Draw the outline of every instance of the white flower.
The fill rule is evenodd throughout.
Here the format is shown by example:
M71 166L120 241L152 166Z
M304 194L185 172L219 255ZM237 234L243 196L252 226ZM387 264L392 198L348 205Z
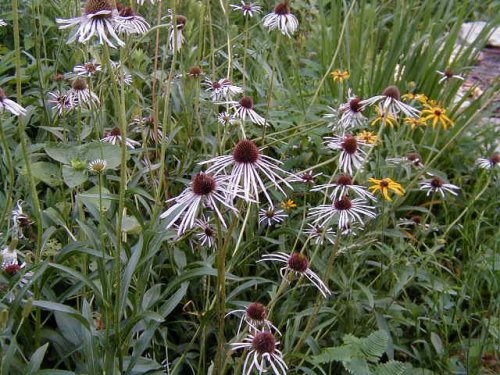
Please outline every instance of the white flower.
M359 140L355 137L351 135L347 135L342 137L326 137L326 146L335 150L341 150L340 159L340 167L343 172L353 176L353 170L360 170L366 158L366 153L362 147L371 147L372 145Z
M18 265L17 249L11 249L9 245L2 250L0 254L2 258L1 268L4 270L8 267L14 265Z
M173 53L177 53L181 48L185 40L183 34L187 21L187 17L180 15L175 15L175 21L171 9L168 9L168 17L170 18L169 29L169 37L168 46L169 50Z
M500 155L499 153L495 153L489 158L479 158L475 161L479 168L492 170L495 166L499 166L500 164Z
M201 246L207 245L209 248L216 247L216 230L211 226L210 219L206 219L203 215L202 218L195 220L195 224L198 230L198 233L196 233L196 236L200 242Z
M229 174L230 180L230 195L235 196L237 191L242 191L244 200L251 202L258 199L259 192L262 191L270 204L272 205L272 200L268 193L264 181L261 176L262 173L279 191L286 195L280 185L281 182L292 189L291 185L279 174L287 175L288 173L279 167L281 162L273 158L262 154L261 150L250 140L242 140L236 145L232 155L219 156L199 164L213 164L207 169L207 173L212 173L216 175L224 171Z
M8 26L7 25L7 24L4 20L0 19L0 27Z
M100 159L96 159L90 162L89 161L88 167L89 171L98 174L103 173L107 167L107 163L106 160Z
M359 104L363 108L379 103L380 103L380 111L385 114L390 115L395 117L401 112L407 117L419 118L420 111L410 105L406 104L401 101L401 95L399 89L395 86L388 86L381 95L378 95L368 99L360 101Z
M408 154L404 157L396 158L387 158L386 160L388 163L397 165L402 164L408 164L418 169L423 168L424 165L423 162L421 155L415 152L413 152Z
M220 124L224 126L233 124L237 121L235 117L229 114L228 112L224 111L220 113L219 114L217 118L217 119L219 123Z
M277 209L276 209L272 206L271 206L266 209L260 209L259 212L259 224L264 223L269 227L275 224L281 223L288 216L283 210Z
M111 63L111 67L115 75L115 79L119 82L123 82L124 84L128 86L132 84L133 80L132 76L125 67L123 67L121 63L112 61Z
M144 0L137 0L137 2L138 4L142 5L144 4ZM156 0L150 0L151 4L155 4ZM160 1L162 0L158 0Z
M75 73L80 76L85 76L89 77L93 75L102 70L101 64L97 64L95 59L93 59L93 60L89 62L82 65L78 65L73 68L74 73Z
M245 96L238 102L227 102L230 104L234 104L229 108L235 110L234 116L241 119L243 121L245 121L247 116L249 117L250 121L258 125L263 126L268 126L265 119L261 116L253 109L254 107L253 98L249 96Z
M298 175L294 175L290 178L290 182L300 182L307 185L314 185L316 181L316 179L320 176L324 174L320 172L321 173L314 174L311 169L310 171L306 171Z
M267 319L267 308L263 304L256 302L250 304L243 310L239 309L235 310L229 312L226 316L233 314L242 314L240 321L237 332L237 335L239 335L243 321L247 323L249 330L257 332L260 330L276 331L281 335L280 331Z
M277 4L273 12L268 14L262 19L264 27L266 27L270 30L278 29L285 35L289 37L296 32L299 24L297 18L292 14L289 6L287 2Z
M130 124L134 126L133 131L137 133L142 133L143 138L152 142L156 144L160 142L163 137L163 133L161 129L161 124L157 123L155 129L154 116L146 116L146 117L134 119Z
M376 200L372 193L369 192L366 187L359 185L355 185L353 179L348 175L342 175L337 178L335 183L319 185L310 190L315 191L327 190L333 187L333 191L329 195L332 200L336 200L342 198L343 196L350 195L351 192L363 199L369 199L374 201Z
M463 76L455 74L454 73L452 70L446 69L448 70L442 71L436 71L438 74L442 76L442 78L438 81L440 84L453 78L459 79L463 81L465 79Z
M69 92L63 93L57 90L51 93L50 91L48 95L52 98L47 101L53 106L56 111L58 115L62 115L66 111L73 109L76 104L73 95Z
M32 224L32 222L27 214L24 213L22 206L25 203L21 200L17 200L16 207L12 212L11 211L13 224L12 228L13 236L20 238L24 238L24 235L22 229Z
M91 107L95 104L98 105L100 101L97 95L93 92L89 90L86 80L83 78L78 78L73 81L72 85L72 89L68 91L68 95L72 96L73 106Z
M117 2L117 10L118 8L120 18L118 19L117 26L117 30L119 33L130 34L143 34L147 33L150 27L148 23L143 17L136 13L134 11L131 7L126 7L121 4Z
M253 12L258 13L261 11L261 7L257 5L254 3L247 2L243 0L242 0L240 4L230 4L230 7L234 8L232 9L242 11L244 16L248 16L253 17Z
M121 143L123 139L120 128L116 127L110 131L105 134L105 137L101 139L101 141L110 143L114 145ZM138 142L128 138L125 138L125 145L131 149L134 149L136 145L137 146L141 146L140 142Z
M440 177L431 175L432 177L429 179L419 183L420 187L418 190L427 191L427 196L437 192L441 194L442 198L445 198L445 192L449 193L455 196L459 195L455 190L461 189L455 185L447 183L442 179Z
M242 375L249 375L253 374L255 369L261 374L269 371L269 367L271 368L274 375L287 375L288 368L282 357L283 356L280 350L278 350L279 343L271 332L265 331L258 331L254 333L250 333L240 342L230 344L233 350L243 349L248 350L244 363L242 371Z
M337 124L337 127L334 127L334 129L339 129L343 133L348 130L353 128L362 126L366 120L366 117L362 113L363 109L361 105L361 99L357 97L352 95L351 91L349 88L348 102L341 105L338 112L342 114Z
M293 252L291 255L283 252L278 252L271 254L265 254L261 257L264 258L256 262L269 261L273 261L286 264L286 266L280 268L280 275L288 282L287 273L290 273L290 275L299 277L304 276L316 287L326 299L331 293L328 288L315 272L314 272L309 268L310 263L307 257L301 253L297 252Z
M307 224L309 228L304 230L304 234L308 236L313 240L315 245L322 245L326 240L332 244L334 244L335 240L335 231L331 228L325 228L320 226L316 226L311 224Z
M5 110L7 110L13 114L17 116L25 116L26 114L26 109L12 100L8 99L5 93L1 87L0 89L0 113L1 113Z
M186 189L178 196L168 200L167 202L175 201L174 205L161 214L159 218L168 218L166 229L170 228L183 214L181 222L178 228L178 236L195 225L195 219L199 212L200 206L206 206L213 210L224 227L227 227L222 212L218 206L219 204L234 212L238 211L232 204L232 198L228 197L231 187L228 186L228 176L213 176L209 174L200 173L193 177L190 187Z
M231 100L232 96L243 93L243 89L240 87L234 85L229 79L223 78L217 81L212 81L208 78L206 78L203 85L207 86L206 92L210 92L211 99L215 102L223 100Z
M78 28L69 38L68 43L72 43L76 40L81 43L87 43L92 37L97 36L101 45L105 41L111 48L116 48L113 41L120 46L126 45L118 36L115 31L118 23L121 19L117 11L114 7L114 2L110 0L88 0L84 7L82 16L68 19L56 19L56 22L62 26L58 28L63 29L77 26Z
M337 200L333 200L331 204L322 205L312 208L309 214L309 218L313 220L313 224L324 227L328 225L332 219L337 218L338 222L338 227L342 229L350 227L352 224L357 222L363 225L364 223L362 215L372 218L376 216L374 212L373 213L374 207L367 205L365 200L358 198L351 200L349 197L345 196Z

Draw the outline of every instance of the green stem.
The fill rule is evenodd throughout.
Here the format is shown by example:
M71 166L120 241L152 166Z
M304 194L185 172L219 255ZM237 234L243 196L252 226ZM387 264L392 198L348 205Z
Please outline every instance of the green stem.
M3 130L3 125L0 116L0 137L5 154L5 161L8 171L9 178L8 181L8 187L6 190L5 207L0 218L0 226L4 220L8 213L11 209L12 198L13 194L15 179L15 173L11 155L9 145L9 143L6 138L5 134Z

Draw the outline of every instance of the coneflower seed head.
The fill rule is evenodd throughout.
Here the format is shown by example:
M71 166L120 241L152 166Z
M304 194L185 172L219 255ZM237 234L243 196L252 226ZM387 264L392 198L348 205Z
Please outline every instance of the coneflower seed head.
M293 270L301 273L305 272L308 268L309 262L306 256L301 253L296 252L292 254L288 260L288 267Z
M348 185L352 185L353 183L353 181L351 177L347 175L342 175L338 177L336 183L339 185L347 186Z
M291 11L289 6L286 1L281 3L277 4L274 10L274 13L278 15L285 15L290 14Z
M263 321L265 320L267 316L267 312L266 308L263 304L256 302L251 304L247 307L246 312L247 317L255 321Z
M252 346L255 351L260 354L267 354L265 353L271 354L275 352L276 346L276 340L273 334L269 332L260 332L256 333L252 341Z
M345 196L340 199L335 201L334 203L334 207L338 210L347 210L351 209L352 205L352 203L350 199L346 196Z
M86 90L88 86L87 85L86 80L82 78L78 78L73 82L72 87L74 90L81 91Z
M347 154L355 154L358 149L358 143L355 137L351 135L347 135L341 144L341 146Z
M249 109L253 109L253 98L249 96L245 96L240 100L239 104L243 107Z
M110 11L110 13L108 14L101 15L98 17L107 18L111 17L111 11L113 10L113 6L112 1L108 0L88 0L85 5L84 7L84 11L85 15L94 14L101 11Z
M401 99L401 95L399 89L395 86L389 86L384 90L382 95L392 98L399 101Z
M249 140L241 140L236 146L233 153L233 158L236 162L241 163L248 163L252 164L256 162L259 158L260 152L258 148L255 143Z
M197 195L207 195L213 192L216 188L216 182L214 178L210 175L202 173L198 173L193 179L192 184L192 188L193 192Z

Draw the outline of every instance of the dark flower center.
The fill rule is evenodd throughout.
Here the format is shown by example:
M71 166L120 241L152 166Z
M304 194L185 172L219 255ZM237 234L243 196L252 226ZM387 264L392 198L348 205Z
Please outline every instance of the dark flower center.
M246 4L242 6L243 11L251 11L252 9L252 7L250 5Z
M7 274L11 275L15 275L21 268L18 264L11 264L4 268L4 270Z
M119 11L119 15L122 17L135 17L136 15L136 14L131 7L124 7L124 6L120 4L121 6L121 10L118 6L118 2L117 4L117 8Z
M421 158L420 154L416 153L409 153L407 156L408 161L412 162L415 165L420 165L421 163L422 158Z
M448 69L446 71L445 69L444 75L448 78L452 78L454 74L454 72L452 70Z
M181 15L177 15L176 18L176 22L177 28L178 30L182 30L184 29L187 22L187 18L185 16Z
M355 154L358 149L358 143L355 137L351 135L347 135L341 144L341 146L347 154Z
M216 189L216 182L214 178L210 175L202 173L198 173L193 179L192 184L192 188L193 192L197 195L208 195Z
M79 78L73 82L72 88L75 90L80 91L86 90L87 88L88 87L86 82L85 79Z
M84 7L84 11L85 15L87 15L94 14L101 11L109 11L109 13L107 14L103 14L96 17L98 18L109 18L113 15L111 15L111 11L113 10L113 6L112 1L108 0L88 0Z
M392 98L399 101L401 97L399 89L395 86L389 86L384 90L382 95Z
M288 260L288 267L293 270L301 273L305 272L308 268L309 262L306 256L305 256L301 253L296 252L292 254Z
M263 321L265 320L267 316L267 312L266 308L263 304L256 302L251 304L247 307L246 312L247 317L255 321Z
M442 115L442 111L440 109L436 109L435 111L434 109L434 114L435 116L440 117Z
M339 176L336 182L339 185L347 186L348 185L352 185L353 183L353 181L351 177L347 175L342 175L340 176Z
M345 196L340 199L335 201L334 204L335 209L342 211L344 210L348 210L352 208L352 203L350 199L346 196Z
M315 179L312 173L313 172L304 172L300 177L303 181L305 183L313 183Z
M107 133L107 136L121 136L121 132L120 128L116 127L111 130L111 131Z
M208 237L213 237L215 233L213 229L209 226L206 226L204 229L204 234Z
M387 181L384 179L383 178L380 182L380 187L385 188L387 188L389 185L388 181Z
M218 82L213 82L212 85L212 87L214 90L219 89L223 86Z
M255 351L259 354L267 354L265 353L271 354L275 352L276 346L276 340L273 334L269 332L259 332L255 334L255 335L252 341L252 346Z
M415 215L417 216L414 216L410 219L416 224L420 224L422 219L421 216Z
M190 72L189 70L189 75L193 77L197 77L201 75L202 71L200 67L196 65L196 66L191 67Z
M442 187L444 182L443 181L442 179L436 176L435 176L431 179L430 184L433 188L438 188Z
M249 96L245 96L240 100L239 104L243 107L247 109L253 109L253 98Z
M86 63L84 66L85 70L90 73L95 73L97 70L97 66L94 64L90 63Z
M500 164L500 155L499 153L495 153L495 155L494 153L490 159L491 163L494 165L498 164L499 162ZM0 94L0 99L1 97L1 92Z
M241 140L236 146L233 153L233 158L236 162L241 163L248 163L252 164L256 162L259 158L260 152L258 148L255 143L249 140Z
M361 110L361 108L360 103L361 99L356 97L357 98L353 98L355 99L350 100L349 105L351 111L356 112L360 112Z
M274 217L275 215L275 211L271 209L270 209L266 211L265 216L270 219Z
M277 4L274 10L274 13L278 15L285 15L290 14L291 11L289 6L286 2L282 2L282 3Z

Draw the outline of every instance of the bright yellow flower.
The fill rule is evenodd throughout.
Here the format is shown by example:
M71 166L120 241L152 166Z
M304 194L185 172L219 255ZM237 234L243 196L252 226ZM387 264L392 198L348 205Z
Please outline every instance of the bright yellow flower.
M409 118L405 118L404 121L405 123L410 125L412 129L415 129L419 127L425 126L427 125L425 121L422 120L422 118L418 118L408 117Z
M290 210L293 209L297 207L297 205L293 200L289 199L280 203L282 209Z
M422 111L421 116L421 121L427 121L432 120L432 125L434 129L439 122L445 130L454 125L453 121L446 115L446 111L443 107L426 105L426 109Z
M429 99L425 94L417 94L414 98L422 104L424 104L428 103Z
M337 69L330 73L333 78L334 82L338 82L342 83L342 82L350 77L350 74L348 70L340 71L340 69Z
M374 126L379 122L389 124L392 128L396 123L396 117L390 113L384 113L382 109L380 107L376 107L377 115L372 121L370 125Z
M389 195L389 190L400 196L404 195L405 191L401 184L398 183L389 178L385 178L381 179L369 178L369 182L376 184L368 188L374 193L380 190L384 197L388 201L393 201Z
M379 141L379 137L374 133L370 131L362 131L356 135L356 138L360 141L362 141L369 144L377 144Z
M403 95L402 96L401 98L406 101L411 101L416 99L416 95L412 93L408 93Z

